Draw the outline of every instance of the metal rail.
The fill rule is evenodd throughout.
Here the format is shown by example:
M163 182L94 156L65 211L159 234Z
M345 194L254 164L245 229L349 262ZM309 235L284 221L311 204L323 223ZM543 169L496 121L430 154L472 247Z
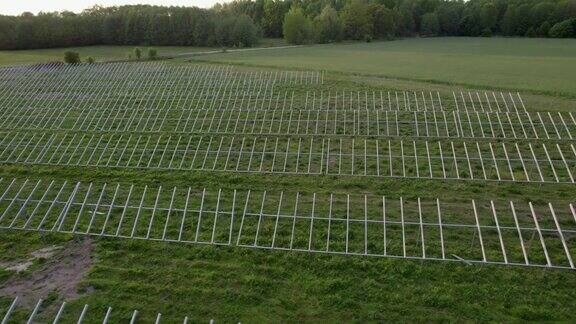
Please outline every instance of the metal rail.
M328 194L195 189L187 188L140 187L120 185L45 182L41 180L14 180L0 182L0 228L4 229L70 233L94 236L185 243L234 246L262 249L379 257L508 265L574 269L574 236L576 232L576 211L573 204L559 207L549 204L479 201L441 202L437 199L410 199L365 195L345 195Z

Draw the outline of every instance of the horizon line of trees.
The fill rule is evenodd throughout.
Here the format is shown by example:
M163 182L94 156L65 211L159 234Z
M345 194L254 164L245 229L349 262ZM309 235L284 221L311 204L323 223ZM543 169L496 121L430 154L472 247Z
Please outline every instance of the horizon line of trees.
M261 35L261 30L247 14L234 15L230 12L192 7L169 7L142 5L128 5L117 7L107 7L95 6L78 14L67 12L40 13L36 15L25 13L19 16L0 16L0 49L30 49L98 45L171 46L205 46L248 47L255 45Z
M389 39L397 37L430 36L480 36L489 37L495 35L503 36L576 38L576 0L472 0L465 2L461 0L360 0L328 1L304 0L297 5L291 7L284 18L283 35L291 43L298 44L316 42L325 43L348 39L356 40ZM242 0L230 3L231 8L242 3L254 3L249 0ZM318 7L321 2L327 3L322 7Z
M115 7L94 7L77 14L69 12L32 14L27 12L19 16L0 16L0 49L25 49L98 45L162 46L166 45L247 47L255 45L261 37L283 37L289 42L294 44L335 42L348 39L355 40L389 39L397 37L428 36L506 36L576 38L576 0L430 0L236 0L229 3L216 5L208 10L195 7L167 7L143 5L134 5Z

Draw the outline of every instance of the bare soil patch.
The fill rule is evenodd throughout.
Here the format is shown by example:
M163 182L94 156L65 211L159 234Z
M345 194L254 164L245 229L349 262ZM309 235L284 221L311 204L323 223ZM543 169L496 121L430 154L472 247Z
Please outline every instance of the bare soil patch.
M47 260L41 267L33 272L29 275L21 276L14 276L4 283L0 290L0 295L15 297L19 295L22 305L33 307L39 298L46 298L50 292L56 291L60 297L67 300L77 298L79 294L77 289L78 285L92 266L91 253L93 249L93 245L91 239L85 239L81 241L72 241L60 249L48 248L39 250L32 253L35 258L46 258ZM22 267L31 260L26 260L15 267Z

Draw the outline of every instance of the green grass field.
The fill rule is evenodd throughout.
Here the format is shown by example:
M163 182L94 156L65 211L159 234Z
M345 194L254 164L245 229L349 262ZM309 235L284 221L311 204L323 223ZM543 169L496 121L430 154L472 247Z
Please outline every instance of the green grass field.
M133 310L138 309L144 322L153 322L158 311L163 314L163 323L181 322L184 315L194 322L288 322L443 322L496 321L501 322L548 321L571 322L576 321L576 277L573 271L552 269L514 267L353 256L345 256L109 238L91 237L91 267L76 288L79 296L68 303L63 322L71 322L87 302L91 308L86 323L101 322L107 306L115 308L110 322L127 322ZM576 43L572 40L433 38L386 42L332 45L198 56L190 63L178 59L166 64L189 67L200 61L223 62L227 64L269 66L276 68L328 70L324 85L288 85L280 88L302 97L310 90L349 91L353 90L396 91L410 90L439 91L449 99L453 89L521 89L528 111L575 111ZM319 175L291 175L177 170L105 168L90 166L29 165L2 163L0 175L4 180L14 178L60 182L108 183L111 191L115 184L162 187L225 189L311 193L364 194L456 201L482 200L569 204L574 202L576 187L572 184L437 180ZM0 234L0 264L25 261L33 250L54 245L78 248L87 237L56 233L44 233L2 230ZM50 259L36 259L29 269L19 274L0 266L0 315L12 299L2 294L7 282L25 283L36 279L55 260L68 264L76 261L60 253ZM0 53L0 64L13 65L57 59L62 49ZM131 47L92 47L79 51L105 60L123 56ZM22 289L21 293L47 298L43 312L53 314L64 293L57 291L45 296L31 289ZM138 88L142 94L169 92L177 87L167 83L151 92ZM29 307L17 309L14 322L25 322ZM531 248L537 252L538 238L531 237ZM576 235L566 238L572 248L575 244ZM461 248L472 247L475 243L464 241ZM173 48L177 52L189 52L188 48ZM99 131L76 132L89 135ZM164 196L160 204L170 203ZM238 67L252 72L252 67Z
M0 51L0 66L23 65L48 62L62 61L63 53L69 50L78 52L83 60L90 56L97 61L126 60L134 48L134 46L92 46L88 47L80 47L31 50L7 51ZM156 47L158 54L167 56L179 54L210 50L210 48L186 47L167 46L165 47Z
M576 96L576 40L495 38L417 38L384 42L325 45L270 51L233 53L196 57L201 60L263 66L302 68L368 75L492 89L509 89L572 97Z
M58 61L62 61L64 52L69 50L78 52L84 61L87 57L92 57L97 61L104 61L123 60L128 59L128 57L136 46L89 46L87 47L80 47L60 48L29 50L7 51L0 50L0 66L6 66L23 65ZM158 55L163 56L168 56L207 51L219 50L220 48L182 46L157 46ZM264 39L258 46L264 47L285 45L284 41L280 39ZM146 55L146 46L139 46L144 49L143 56Z

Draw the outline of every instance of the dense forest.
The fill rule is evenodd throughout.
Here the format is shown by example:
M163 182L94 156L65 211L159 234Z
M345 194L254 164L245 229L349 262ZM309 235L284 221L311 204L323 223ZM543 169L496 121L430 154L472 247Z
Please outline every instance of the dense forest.
M552 37L559 38L576 37L576 0L450 0L237 0L207 9L192 7L170 7L148 6L94 7L77 14L70 12L32 14L27 12L19 16L0 16L0 49L25 49L110 44L115 45L174 45L240 47L252 46L262 37L285 37L288 42L296 44L318 42L333 42L346 39L365 40L418 36L494 36Z

